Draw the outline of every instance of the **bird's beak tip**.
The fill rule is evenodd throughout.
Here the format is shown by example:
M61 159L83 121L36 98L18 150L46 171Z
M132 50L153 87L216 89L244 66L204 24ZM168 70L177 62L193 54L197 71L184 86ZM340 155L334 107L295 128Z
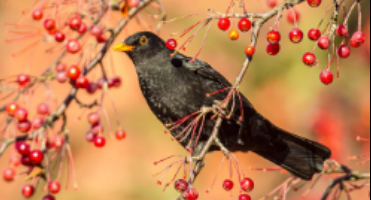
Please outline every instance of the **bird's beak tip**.
M113 49L114 51L123 52L130 52L134 50L135 48L135 46L128 45L123 43L123 44L116 45Z

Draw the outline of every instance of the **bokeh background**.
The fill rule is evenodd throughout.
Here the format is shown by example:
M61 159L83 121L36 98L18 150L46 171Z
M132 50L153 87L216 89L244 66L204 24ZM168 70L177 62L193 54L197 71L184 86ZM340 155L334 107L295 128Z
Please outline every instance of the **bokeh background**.
M370 24L369 1L364 1L364 30L368 38L367 44L354 51L350 59L341 61L341 78L336 80L331 86L324 86L318 79L320 68L306 68L301 61L302 54L311 50L314 44L306 38L303 43L296 45L291 43L288 37L283 37L281 53L275 57L269 56L265 51L266 43L265 36L274 22L268 22L262 31L256 56L241 87L242 91L262 114L279 126L303 136L317 140L329 146L334 152L334 159L360 170L369 171L369 165L359 167L357 163L348 161L348 156L361 154L370 151L369 144L358 143L355 138L359 135L369 138L370 130ZM80 188L77 192L72 189L62 192L56 199L61 200L73 199L80 200L155 200L174 199L178 194L171 188L165 192L151 175L163 169L159 166L154 166L153 162L170 155L187 153L174 142L171 142L169 136L163 134L164 128L151 113L140 92L133 64L123 54L113 53L115 72L123 78L125 84L118 90L113 90L111 94L117 107L122 125L129 137L121 143L111 138L104 149L97 149L86 142L84 136L88 128L87 121L78 119L81 112L75 104L68 110L72 147L76 163L76 171ZM206 61L232 81L238 73L244 58L243 50L250 40L250 34L243 35L237 42L229 41L227 33L220 31L214 24L200 58ZM24 41L8 44L3 40L8 37L4 27L0 32L0 79L23 72L37 75L50 64L54 55L42 54L44 47L34 47L31 53L15 58L10 55L26 45ZM230 200L238 198L238 191L234 190L233 195L222 191L221 182L228 177L226 167L222 170L217 183L211 193L204 192L211 184L222 156L219 152L207 156L207 164L196 185L200 192L200 200ZM237 154L247 174L256 181L256 189L252 194L254 200L260 199L289 176L279 174L248 171L249 166L269 168L272 164L252 154ZM176 0L162 0L170 18L196 13L203 13L211 7L224 12L230 0ZM9 1L1 0L0 5L0 23L2 27L5 22L16 23L22 16L21 11L33 2L28 0L18 1ZM327 0L319 9L311 9L305 3L297 7L301 14L300 27L305 32L317 25L331 1ZM10 184L0 181L0 200L18 200L23 199L20 188L25 184L23 175L19 175L16 181ZM162 38L169 38L169 33L181 30L196 22L197 17L179 21L166 25L161 32ZM246 0L248 10L252 12L265 12L269 9L265 0ZM68 85L51 84L52 91L57 99L61 102L69 89ZM318 185L307 199L319 199L329 180L325 178ZM140 28L133 22L116 42L119 43L129 34L135 33ZM195 55L201 42L201 34L187 50L187 55ZM369 187L354 194L354 199L361 200L369 199ZM280 30L283 36L287 34L292 27L284 18ZM6 168L11 150L0 159L0 171ZM43 101L45 91L36 91L33 100L34 104ZM323 67L327 61L326 52L316 51ZM350 23L352 32L356 30L357 18L354 12ZM113 120L114 114L110 101L106 101L106 107ZM291 200L299 199L301 192L290 195ZM87 101L94 99L81 94L82 98ZM41 191L33 199L41 199ZM348 0L348 5L354 1ZM108 71L113 76L113 70Z

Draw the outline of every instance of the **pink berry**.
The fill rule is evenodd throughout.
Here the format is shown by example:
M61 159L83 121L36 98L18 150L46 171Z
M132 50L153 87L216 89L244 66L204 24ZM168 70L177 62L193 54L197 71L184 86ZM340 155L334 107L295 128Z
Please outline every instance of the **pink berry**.
M74 54L78 53L81 49L81 46L78 40L74 39L72 39L68 41L66 47L68 52Z
M65 83L69 78L67 74L67 72L63 71L59 72L56 74L56 80L60 83Z
M327 69L327 70L322 71L320 75L320 79L323 84L328 85L332 84L334 80L334 75L331 71Z
M52 145L55 149L61 149L63 147L64 143L65 142L63 137L59 136L56 136L53 138Z
M45 103L40 103L37 108L37 110L38 114L43 115L49 115L50 111L49 105Z
M90 113L87 117L88 122L92 125L94 126L99 125L100 121L100 115L99 117L98 113L94 112L92 113Z
M287 17L289 22L293 24L296 22L298 22L300 19L300 13L296 10L292 11L290 10Z
M270 8L272 8L276 7L278 3L277 4L277 0L267 0L267 3Z
M12 168L6 168L3 172L3 178L4 180L9 182L14 180L15 174L16 176L16 171Z
M130 8L135 8L139 6L140 0L128 0L127 3Z
M102 27L98 25L93 25L90 30L90 34L96 37L98 37L98 36L103 34L103 27Z
M43 17L43 13L42 9L35 9L32 13L32 17L34 20L38 20L37 21L42 19Z
M73 30L78 30L80 27L82 23L82 21L80 17L77 16L72 18L69 20L69 27Z

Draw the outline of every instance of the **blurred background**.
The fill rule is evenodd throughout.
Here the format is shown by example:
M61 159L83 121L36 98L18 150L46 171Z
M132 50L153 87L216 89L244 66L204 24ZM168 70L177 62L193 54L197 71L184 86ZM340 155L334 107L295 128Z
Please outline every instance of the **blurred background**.
M369 165L359 167L355 161L348 161L349 156L370 152L369 144L356 142L356 136L370 137L370 22L369 1L363 1L364 28L368 41L362 48L355 50L349 59L341 61L341 78L336 80L331 86L324 86L319 80L320 68L308 68L301 63L302 54L312 50L314 43L306 39L300 44L292 44L288 37L283 37L281 53L277 57L268 56L265 50L267 43L265 36L275 21L268 22L262 31L256 56L241 87L243 93L263 115L279 126L290 131L326 144L333 150L333 158L355 169L369 171ZM171 155L186 155L185 151L178 145L170 140L169 135L163 135L164 128L151 113L141 94L133 64L123 54L113 53L115 72L123 78L124 83L121 89L110 91L119 112L122 125L128 135L126 140L119 142L111 138L104 149L97 149L85 141L85 133L90 128L86 120L76 120L82 111L75 105L68 110L71 140L79 186L78 192L72 189L62 192L57 196L58 200L76 199L81 200L173 200L178 194L171 188L164 192L162 187L158 186L152 175L162 170L162 166L154 166L153 162ZM208 37L200 58L206 61L231 81L236 77L245 58L243 49L250 43L250 34L245 34L236 42L230 41L227 33L219 30L215 23ZM43 47L34 47L31 53L15 58L10 55L26 45L23 41L10 44L3 42L8 36L3 28L0 32L0 79L24 72L37 75L51 63L55 55L41 54ZM238 199L238 190L233 191L233 195L223 191L221 185L224 179L228 178L228 169L224 167L214 188L208 195L205 191L211 185L222 157L219 152L207 156L207 165L198 180L196 186L200 192L200 200L227 200ZM260 199L284 181L289 176L275 173L248 171L249 167L270 167L274 165L252 154L237 154L248 176L256 180L256 189L252 194L254 200ZM163 0L169 19L194 13L204 13L211 7L224 13L230 0L186 0L182 1ZM316 27L331 1L325 1L319 9L312 9L305 3L297 7L301 14L300 27L304 32ZM21 13L32 1L4 1L0 2L0 24L15 23L22 17ZM10 184L0 181L0 200L22 200L21 189L25 183L24 176L18 176L16 181ZM167 24L160 33L164 39L169 38L169 34L187 28L199 19L195 17ZM269 11L266 0L246 0L248 11L259 13ZM63 100L69 89L68 85L52 83L51 88L59 102ZM322 180L307 199L319 200L331 177ZM127 36L140 30L134 21L115 43L123 41ZM195 55L201 43L202 34L187 49L186 55ZM284 17L279 31L285 36L293 27ZM369 199L369 187L354 194L354 199L361 200ZM7 167L11 150L0 159L0 171ZM327 62L327 54L318 50L317 55L321 62L322 70ZM357 28L357 12L352 15L350 24L352 34ZM36 91L32 102L39 103L44 97L43 92ZM111 118L114 119L114 110L110 102L106 101L106 107ZM299 199L304 190L289 195L291 200ZM91 102L93 98L80 94L86 102ZM31 199L41 199L42 191ZM336 72L335 64L332 72ZM349 5L354 1L348 0ZM170 174L167 180L172 179ZM111 69L110 76L114 73Z

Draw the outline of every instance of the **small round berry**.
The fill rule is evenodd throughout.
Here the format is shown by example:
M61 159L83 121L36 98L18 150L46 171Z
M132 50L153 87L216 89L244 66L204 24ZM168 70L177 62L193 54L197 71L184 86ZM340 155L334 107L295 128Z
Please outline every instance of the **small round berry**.
M314 8L318 7L322 4L322 0L307 0L308 4L312 7Z
M73 65L67 70L67 74L70 79L74 81L75 81L79 78L81 73L80 69L77 65Z
M3 172L3 178L4 180L9 182L14 180L15 174L16 176L16 171L12 168L6 168Z
M296 28L292 30L291 29L289 36L290 40L294 43L299 43L303 40L304 36L303 30L302 32L300 29Z
M303 59L302 57L302 61L303 61L305 65L310 66L310 67L315 65L317 61L315 54L311 53L307 52L309 53L304 54Z
M188 189L185 193L184 196L186 200L197 200L199 196L199 194L197 190L193 188Z
M218 26L221 30L226 31L230 28L231 24L231 21L227 18L221 18L220 20L219 18Z
M92 126L91 132L94 134L98 135L99 134L103 133L104 132L104 128L103 125L99 124L98 125Z
M25 185L22 189L22 193L24 197L28 198L32 197L35 191L35 188L31 185Z
M38 150L35 150L31 152L29 156L32 163L36 165L40 165L42 162L44 158L44 153L42 151Z
M321 49L326 50L328 49L330 45L330 41L329 37L325 35L326 36L322 36L318 41L318 45Z
M72 39L68 41L66 47L68 52L74 54L78 53L81 49L81 46L78 40L74 39Z
M18 111L19 105L17 103L11 102L13 103L9 103L6 107L7 114L14 117L16 113L17 109Z
M234 187L234 185L233 181L229 180L225 180L223 183L223 189L227 191L231 191Z
M44 22L44 28L47 30L51 30L55 29L56 25L56 24L55 20L51 19L46 19Z
M40 103L37 108L37 113L41 115L49 115L50 111L49 105L45 103Z
M30 76L25 74L21 74L17 76L17 83L21 86L26 86L30 81Z
M30 121L26 120L27 121L19 121L17 124L17 129L22 133L28 133L31 129L32 125Z
M279 32L274 30L270 31L267 35L267 39L269 43L274 44L279 43L281 40L281 36Z
M56 200L54 196L50 195L48 195L42 198L44 199L41 200Z
M90 131L86 133L85 137L86 141L91 142L91 143L94 142L95 138L97 137L96 134L94 134Z
M68 79L69 78L67 72L63 71L59 72L56 74L56 80L60 83L65 83Z
M59 31L57 31L54 36L56 41L59 42L63 42L65 39L65 34Z
M60 63L56 65L55 69L57 72L66 71L66 65L62 63Z
M23 155L21 158L21 164L24 166L32 166L32 163L29 156L27 155Z
M55 29L47 30L48 34L53 36L54 35L58 32L58 29L57 28L53 28Z
M101 148L104 147L106 143L106 139L104 137L98 136L97 137L96 136L94 140L94 144L97 148Z
M107 38L104 34L102 34L96 37L96 41L99 43L106 43L108 39Z
M252 22L248 19L247 18L243 18L239 21L238 26L240 31L245 32L249 31L250 30L252 26Z
M56 181L53 181L49 183L48 186L50 193L54 194L58 194L60 192L61 188L61 187L60 183Z
M350 45L354 48L358 48L362 46L362 43L358 43L354 41L356 40L351 39L353 40L350 40Z
M114 78L113 76L110 80L112 81L113 86L112 87L118 88L122 85L122 81L120 77L116 76Z
M90 34L96 37L103 34L103 27L102 27L98 25L93 25L90 29Z
M351 50L349 46L345 45L341 45L338 49L337 54L338 52L338 55L342 58L348 58L351 54Z
M99 125L100 121L100 117L98 113L94 112L92 113L90 113L87 117L88 122L93 126L95 126Z
M27 121L28 115L28 111L26 109L22 108L18 108L16 112L15 111L15 116L17 120L22 122L23 121Z
M183 193L184 192L188 189L189 185L184 179L180 179L176 181L175 180L174 186L175 190L179 192L179 193Z
M89 82L89 85L86 89L86 91L90 94L94 94L98 89L98 84L93 82Z
M12 167L16 168L17 167L21 164L21 161L19 157L17 156L12 156L10 159L9 163Z
M78 30L80 27L82 23L82 21L80 17L77 16L72 18L69 20L69 27L73 30Z
M254 189L255 185L253 180L248 178L246 178L242 180L240 184L241 184L241 189L246 192L250 192Z
M247 194L242 194L239 196L239 200L251 200L252 198Z
M255 47L253 46L247 46L245 50L245 54L248 56L252 57L255 53Z
M365 43L366 39L365 34L361 31L357 31L359 32L354 33L352 37L352 39L355 43L359 43L360 45Z
M277 4L277 0L267 0L267 3L270 8L272 8L276 7L278 3Z
M322 35L320 30L316 29L312 29L308 32L308 36L310 40L314 41L318 41L321 37Z
M56 136L53 138L52 145L55 149L61 149L63 147L64 143L64 138L60 136Z
M287 16L289 22L293 24L296 22L300 21L300 13L296 10L292 11L289 11L288 15Z
M177 44L178 45L176 40L174 39L169 39L166 43L166 47L171 50L175 50L177 48Z
M140 0L128 0L127 3L130 8L135 8L139 6Z
M28 156L30 153L30 145L26 144L28 143L22 142L17 142L15 146L16 148L16 149L20 155L23 155Z
M323 84L328 85L332 84L334 80L334 75L330 70L326 69L327 70L322 71L320 75L320 79Z
M239 38L239 32L236 30L231 30L230 35L229 33L229 38L234 41L238 40Z
M275 43L277 44L268 44L267 48L267 52L268 54L273 56L278 54L280 52L280 48L281 48L279 43Z
M343 24L341 24L337 27L336 32L339 37L343 37L348 36L348 28Z
M78 29L77 30L78 33L80 34L84 34L87 30L88 28L86 24L82 22Z
M43 17L43 13L42 9L35 9L32 13L32 18L35 20L41 20Z
M76 87L80 88L85 89L89 86L89 81L86 77L82 76L81 76L77 78L76 81Z
M118 140L122 140L126 138L127 135L125 131L121 130L120 130L116 132L115 135Z

